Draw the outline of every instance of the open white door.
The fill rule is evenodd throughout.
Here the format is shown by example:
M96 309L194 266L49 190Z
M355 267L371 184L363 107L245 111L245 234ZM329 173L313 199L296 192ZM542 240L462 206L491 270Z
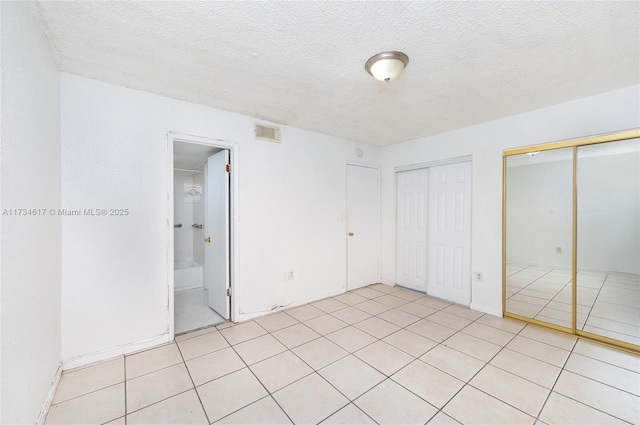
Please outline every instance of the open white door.
M463 162L454 164L439 166L430 168L429 185L429 226L428 263L428 294L464 305L469 305L471 296L470 251L471 239L471 178L472 162Z
M347 244L347 289L351 290L368 285L379 282L379 234L380 206L378 169L352 165L347 165L347 225L348 229Z
M206 274L205 278L207 282L209 306L228 321L230 317L230 299L227 294L230 287L229 244L229 175L227 169L229 162L229 151L225 149L208 158L207 165L206 197L205 248Z

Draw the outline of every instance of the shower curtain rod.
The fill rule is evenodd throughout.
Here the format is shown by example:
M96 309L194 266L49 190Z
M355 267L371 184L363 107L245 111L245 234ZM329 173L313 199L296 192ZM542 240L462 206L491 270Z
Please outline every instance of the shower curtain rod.
M174 171L179 171L188 172L199 173L203 171L201 170L194 170L186 169L174 168Z

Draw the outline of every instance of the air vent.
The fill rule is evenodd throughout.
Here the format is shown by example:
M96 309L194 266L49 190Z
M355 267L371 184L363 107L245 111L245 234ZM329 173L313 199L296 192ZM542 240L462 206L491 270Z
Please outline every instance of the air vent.
M265 125L255 123L255 138L261 140L278 143L280 143L280 128L278 127L265 126Z

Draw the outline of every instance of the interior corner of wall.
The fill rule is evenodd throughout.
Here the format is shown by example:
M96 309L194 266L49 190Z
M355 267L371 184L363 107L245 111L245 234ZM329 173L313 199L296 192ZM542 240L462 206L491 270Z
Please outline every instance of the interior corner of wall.
M472 302L469 307L472 311L473 310L489 314L495 316L502 317L502 311L501 309L497 309Z
M384 278L381 278L380 281L382 283L391 286L395 286L396 284L395 280L388 279Z
M61 365L63 370L67 370L115 358L119 356L126 355L143 350L171 342L171 336L167 332L147 339L126 344L91 353L76 356L63 361Z
M43 404L43 406L38 417L36 421L36 425L41 425L45 423L45 420L53 400L55 394L57 390L61 377L63 369L63 364L64 363L60 362L50 386L47 396Z

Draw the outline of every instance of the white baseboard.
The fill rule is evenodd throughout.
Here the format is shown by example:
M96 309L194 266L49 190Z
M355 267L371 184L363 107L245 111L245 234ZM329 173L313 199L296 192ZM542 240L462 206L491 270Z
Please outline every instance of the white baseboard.
M299 299L291 302L286 305L277 306L273 308L261 310L255 312L247 313L240 312L236 321L237 322L242 322L246 321L269 314L303 305L309 303L321 300L325 298L340 295L346 292L345 287L338 290L305 298Z
M170 342L169 334L166 333L161 335L141 341L122 345L109 349L76 357L63 362L62 366L62 370L67 370L79 367L109 359L122 355L128 354L139 351L169 342Z
M484 306L479 304L473 303L470 304L470 309L493 315L494 316L502 317L503 316L502 311L501 309L496 309Z
M167 333L159 336L138 342L127 344L110 349L73 358L63 362L59 365L40 413L35 425L43 425L51 405L62 376L63 371L99 362L122 355L131 353L149 348L165 343L169 342L169 337Z
M57 368L56 373L52 382L43 406L36 422L36 425L43 425L53 400L54 396L59 384L61 378L62 372L62 363L60 363Z

